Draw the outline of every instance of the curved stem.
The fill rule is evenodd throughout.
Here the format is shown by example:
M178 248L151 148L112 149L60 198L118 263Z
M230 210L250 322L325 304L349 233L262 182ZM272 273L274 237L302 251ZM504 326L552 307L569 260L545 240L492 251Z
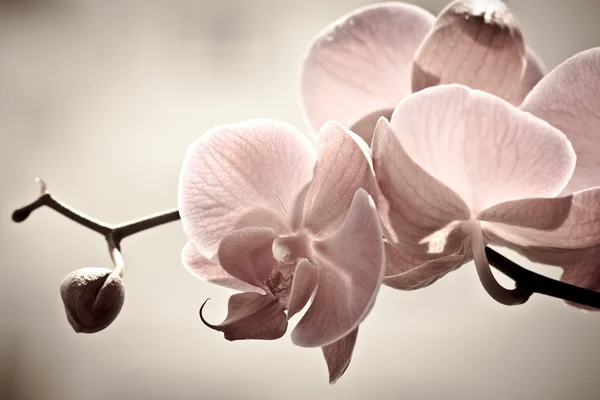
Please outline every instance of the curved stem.
M485 248L485 253L492 266L512 279L517 283L517 287L522 286L532 293L538 293L595 308L600 309L600 293L569 284L546 277L524 268L490 248Z
M504 305L517 305L522 304L527 301L531 293L528 293L522 285L517 284L515 289L506 289L498 282L492 273L486 256L482 230L479 222L475 220L465 223L465 228L469 233L471 240L471 245L477 273L484 288L492 298Z

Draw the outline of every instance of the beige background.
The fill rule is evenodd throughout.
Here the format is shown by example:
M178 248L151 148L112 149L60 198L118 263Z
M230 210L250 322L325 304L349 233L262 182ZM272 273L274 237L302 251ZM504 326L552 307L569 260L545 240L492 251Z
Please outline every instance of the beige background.
M211 322L222 320L230 291L194 279L180 266L179 253L185 239L178 222L140 234L123 242L126 264L126 304L118 320L104 332L92 336L75 334L65 319L58 291L60 281L69 271L86 266L110 266L104 239L49 210L36 211L24 225L10 222L11 210L34 199L38 190L32 177L43 176L54 193L77 208L105 221L118 222L175 206L179 167L188 144L213 125L259 116L277 118L305 129L300 107L298 82L301 60L313 36L332 20L369 1L351 0L108 1L6 0L0 2L0 359L0 399L80 400L131 399L498 399L590 400L600 398L600 314L578 312L558 300L535 296L525 305L513 309L496 304L484 293L470 264L429 288L411 293L383 289L374 310L363 325L351 367L336 386L329 386L320 350L295 348L287 336L276 342L228 342L201 324L196 311L207 296L212 298L206 313ZM527 40L551 67L580 50L600 45L600 0L513 0L511 4L521 23ZM436 14L445 5L443 0L417 1ZM557 278L560 271L539 266L535 268Z

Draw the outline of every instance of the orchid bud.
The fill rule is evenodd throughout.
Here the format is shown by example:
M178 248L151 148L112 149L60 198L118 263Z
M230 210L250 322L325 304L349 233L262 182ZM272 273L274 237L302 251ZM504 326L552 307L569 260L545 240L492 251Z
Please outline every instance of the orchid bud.
M116 318L120 312L124 302L124 289L121 277L108 268L90 268L79 269L68 274L63 280L60 291L69 323L77 333L94 333L102 330L109 326Z

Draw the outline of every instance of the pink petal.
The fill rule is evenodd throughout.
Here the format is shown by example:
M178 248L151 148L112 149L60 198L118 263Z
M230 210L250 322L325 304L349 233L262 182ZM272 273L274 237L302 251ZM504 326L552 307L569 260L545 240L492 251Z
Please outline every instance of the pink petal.
M393 132L411 158L422 168L458 194L466 203L474 214L500 203L529 197L554 197L564 188L571 176L575 165L575 154L569 142L561 132L544 121L518 109L507 102L493 95L458 85L447 85L428 89L414 94L401 103L394 112L391 122Z
M513 100L513 104L521 104L528 94L535 86L546 74L546 68L544 63L532 49L526 48L527 63L525 72L520 82L518 93Z
M268 291L268 287L264 282L278 264L272 255L272 243L278 236L276 232L269 228L244 228L235 231L224 237L219 246L218 253L219 260L224 270L232 276L246 283Z
M561 280L567 283L581 287L598 292L600 292L600 247L598 247L583 262L573 265L564 268L564 272L561 278ZM592 311L599 311L598 309L570 302L566 302L572 306Z
M203 256L197 252L192 243L188 240L182 251L182 259L184 267L194 275L203 280L229 288L241 291L260 291L260 289L239 280L233 277L229 274L220 266L218 262L212 261Z
M521 224L521 226L511 226L499 223L489 223L484 230L496 239L517 250L521 249L536 248L540 250L545 250L551 254L583 249L600 245L600 187L575 193L562 199L558 198L554 200L555 207L540 207L536 211L541 219L553 222L553 211L558 221L563 220L558 226L548 225L549 226L537 225L538 229L530 224ZM531 207L526 206L522 221L536 221L526 214L531 213ZM564 203L571 198L571 204L565 217ZM518 224L517 219L508 218L512 224ZM575 252L572 257L579 259L579 255Z
M370 160L370 152L366 143L359 137L335 122L328 122L321 129L317 146L318 154L318 160L314 179L307 194L304 207L304 219L303 226L315 235L327 235L336 231L342 224L356 192L359 188L363 188L369 193L374 193L376 189L375 177Z
M350 130L358 135L370 146L371 146L375 130L377 123L382 116L388 120L389 120L395 108L387 108L389 109L379 110L365 116L353 125Z
M503 2L496 0L481 1L477 0L459 0L452 3L444 9L437 19L434 27L423 41L415 56L412 80L413 93L435 85L454 83L463 84L511 100L518 94L520 81L526 65L525 48L520 30L512 14Z
M357 328L359 324L368 314L377 294L385 269L382 234L376 210L372 200L365 190L359 189L356 193L343 225L334 235L326 239L313 242L315 262L319 272L318 286L312 303L292 333L292 339L295 344L305 347L316 347L325 346L338 340Z
M563 193L568 194L580 190L600 185L600 111L600 54L600 48L594 48L578 54L566 61L551 72L539 82L522 104L521 108L545 120L565 133L572 144L577 155L577 165L572 178Z
M382 118L377 126L373 142L373 163L380 191L380 195L377 201L380 215L386 238L395 245L401 246L409 252L414 252L420 249L419 259L410 265L411 268L424 262L422 254L427 253L428 245L420 244L423 239L440 230L456 220L462 220L470 218L470 211L461 198L450 189L426 172L407 155L402 145L392 131L387 121Z
M239 293L231 296L229 300L227 317L220 325L213 325L205 321L202 314L206 301L202 306L200 310L200 316L204 324L213 329L224 333L224 338L230 341L249 339L266 340L278 339L283 336L287 328L287 317L284 311L284 307L279 300L271 295L264 295L256 293Z
M288 306L288 319L292 318L296 313L302 310L309 300L314 291L317 286L318 280L318 273L317 268L310 263L307 259L301 259L295 267L294 277Z
M477 217L480 221L495 222L514 226L531 228L543 230L553 230L561 227L570 214L573 201L572 195L563 197L549 198L531 198L506 202L498 204L479 213Z
M313 147L306 137L289 125L272 120L258 119L244 122L216 127L206 133L190 147L185 158L180 178L178 201L184 230L198 251L209 258L215 254L220 240L231 231L241 228L240 219L256 209L269 210L276 215L275 222L269 216L263 225L277 230L282 225L290 228L299 222L300 211L297 203L301 203L300 195L312 177L316 154Z
M407 252L406 247L400 244L396 247L388 242L385 243L386 258L386 275L382 283L390 287L401 290L414 290L423 288L432 284L447 274L463 265L471 259L470 252L467 251L468 247L461 241L454 241L441 256L435 257L431 254L420 254L412 255Z
M362 8L344 16L321 32L313 44L304 65L302 80L302 89L303 101L308 118L314 130L318 131L325 122L333 119L345 126L351 126L368 114L396 106L399 100L411 93L410 78L413 57L422 39L431 27L434 19L431 14L417 6L399 3L385 3Z
M339 378L344 374L350 363L358 334L358 328L353 331L341 339L329 345L322 347L322 351L329 370L329 383L332 384L336 383Z

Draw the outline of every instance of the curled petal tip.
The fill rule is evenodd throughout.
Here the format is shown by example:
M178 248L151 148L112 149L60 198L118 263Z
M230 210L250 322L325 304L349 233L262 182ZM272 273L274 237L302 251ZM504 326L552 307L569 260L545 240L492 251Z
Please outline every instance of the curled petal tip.
M205 306L210 299L211 298L207 298L203 303L200 308L199 311L199 316L203 324L208 327L212 329L218 330L215 325L208 323L203 316L203 310Z

